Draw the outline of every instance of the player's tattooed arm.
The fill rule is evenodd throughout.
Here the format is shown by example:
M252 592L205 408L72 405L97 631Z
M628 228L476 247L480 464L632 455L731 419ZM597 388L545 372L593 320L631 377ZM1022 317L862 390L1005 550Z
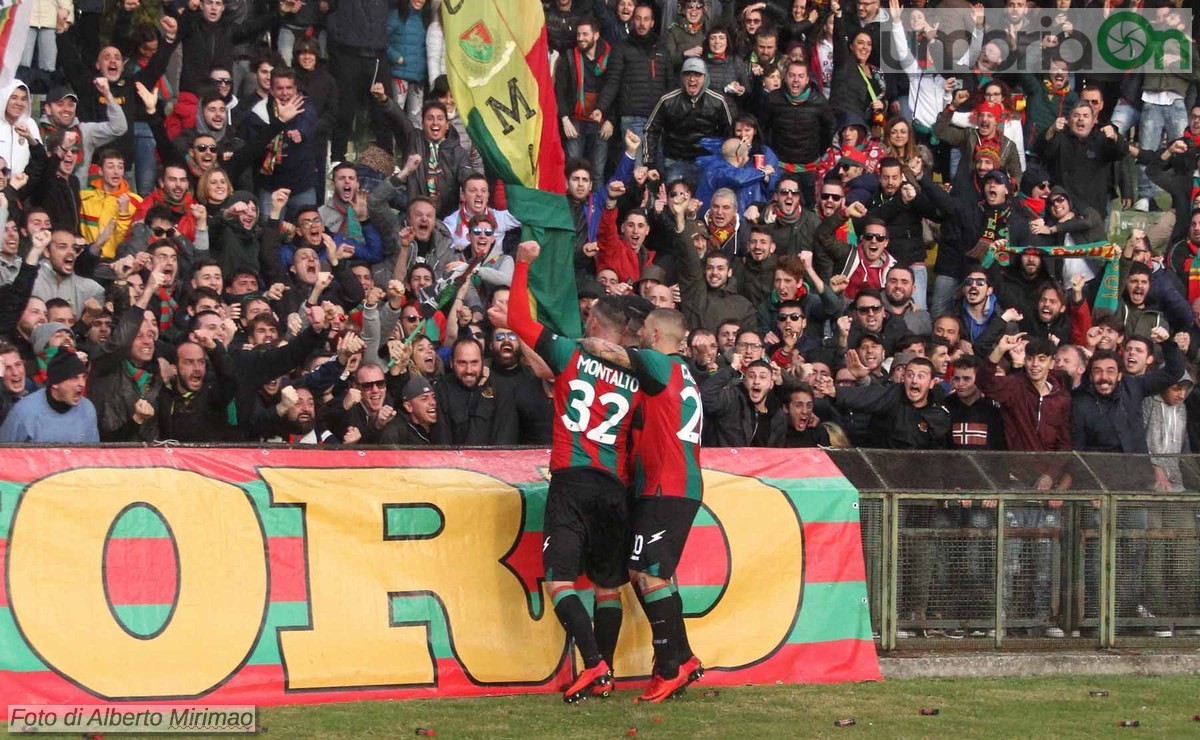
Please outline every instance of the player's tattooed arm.
M588 353L605 361L630 370L632 365L629 355L624 347L606 340L593 337L579 339L580 346Z

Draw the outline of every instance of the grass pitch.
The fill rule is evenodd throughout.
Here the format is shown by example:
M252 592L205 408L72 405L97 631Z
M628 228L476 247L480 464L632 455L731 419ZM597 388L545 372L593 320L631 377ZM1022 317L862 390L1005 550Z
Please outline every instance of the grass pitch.
M559 695L382 702L272 708L259 711L259 721L273 738L319 738L414 737L417 727L434 728L437 738L624 738L636 726L638 740L682 738L952 737L956 738L1039 737L1090 738L1111 736L1200 737L1200 722L1191 718L1200 712L1200 677L1057 677L1051 678L888 681L868 684L719 688L719 696L705 698L705 682L694 685L685 697L657 705L633 705L634 691L620 691L608 700L588 700L576 706L564 705ZM1118 728L1119 720L1139 720L1140 728ZM835 720L855 718L854 727L834 727ZM1089 690L1108 690L1108 698L1092 698ZM921 708L938 708L938 716L920 716Z

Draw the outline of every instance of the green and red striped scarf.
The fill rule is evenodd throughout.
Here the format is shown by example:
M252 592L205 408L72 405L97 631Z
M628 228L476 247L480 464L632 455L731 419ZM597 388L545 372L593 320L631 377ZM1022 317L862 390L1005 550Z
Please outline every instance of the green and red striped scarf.
M158 323L158 328L160 332L165 331L171 327L173 323L175 315L178 309L178 302L169 294L165 288L159 288L157 292L157 296L159 300Z
M133 382L137 389L140 398L145 398L148 387L152 379L151 373L137 366L131 361L127 359L122 363L126 374Z
M1200 297L1200 260L1197 259L1197 255L1200 250L1200 245L1196 244L1189 239L1187 242L1187 247L1189 251L1189 256L1184 265L1187 278L1187 293L1189 302L1193 302Z

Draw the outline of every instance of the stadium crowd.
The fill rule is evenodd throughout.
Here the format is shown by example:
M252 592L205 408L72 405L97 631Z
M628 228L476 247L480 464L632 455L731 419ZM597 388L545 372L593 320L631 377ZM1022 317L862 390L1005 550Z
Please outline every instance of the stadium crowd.
M572 215L579 308L584 317L602 296L634 294L683 313L690 328L685 351L704 400L704 444L743 447L865 446L899 449L1077 450L1164 454L1200 449L1200 395L1192 393L1200 343L1200 73L1075 74L1054 57L1062 26L1031 44L1023 32L1030 0L928 3L961 10L972 38L970 74L933 73L924 1L834 0L550 0L544 4ZM425 445L545 445L551 437L552 374L505 322L519 229L493 173L485 172L446 82L445 44L435 2L189 0L181 3L33 0L35 12L19 78L0 92L4 237L0 250L0 442L258 442ZM1026 248L1104 243L1112 209L1160 211L1122 245L1117 310L1093 311L1105 264ZM1053 7L1142 8L1163 28L1186 28L1169 0L1054 1ZM997 71L997 59L1017 53L1049 59L1044 71ZM913 51L903 73L880 69L883 42ZM1177 465L1157 467L1162 490L1182 489ZM1013 248L1011 264L981 262L995 246Z

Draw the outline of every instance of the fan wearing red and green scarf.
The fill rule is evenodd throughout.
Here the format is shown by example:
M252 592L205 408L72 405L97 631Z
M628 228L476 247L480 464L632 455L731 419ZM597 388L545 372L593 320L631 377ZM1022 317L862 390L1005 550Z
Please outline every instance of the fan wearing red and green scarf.
M164 205L169 208L175 221L176 229L190 241L196 241L196 222L190 211L194 204L187 166L177 163L169 163L164 165L159 181L159 186L145 197L138 206L133 217L133 224L146 221L148 210L157 205Z
M108 351L93 359L89 382L89 394L96 406L101 442L141 442L155 440L158 430L155 408L162 384L155 359L156 345L159 333L156 321L147 310L152 297L167 280L162 270L154 269L147 278L145 290L136 303L121 313L106 346Z
M151 269L160 272L163 281L154 289L148 305L155 317L157 327L159 331L166 331L172 327L180 305L175 295L179 261L179 247L173 239L168 238L155 241L148 248L152 258ZM146 290L150 290L149 283Z
M1165 262L1185 285L1188 301L1193 302L1200 298L1200 208L1191 212L1186 238L1175 243L1167 252Z
M353 248L353 259L365 261L371 266L383 260L383 242L379 231L370 223L365 192L361 189L356 168L352 163L344 162L334 168L332 175L333 192L330 200L318 210L323 225L339 247L346 245Z
M510 286L515 266L512 257L504 254L501 245L496 238L498 234L495 220L488 213L472 216L468 221L469 249L466 256L470 261L456 261L449 263L446 267L447 274L457 278L460 274L467 274L472 282L477 301L482 305L484 296L497 288ZM467 304L475 302L468 298Z
M31 343L34 351L36 364L36 372L33 377L36 384L43 387L46 383L48 365L60 351L70 352L75 350L75 338L69 326L59 322L49 322L35 327L31 334Z

